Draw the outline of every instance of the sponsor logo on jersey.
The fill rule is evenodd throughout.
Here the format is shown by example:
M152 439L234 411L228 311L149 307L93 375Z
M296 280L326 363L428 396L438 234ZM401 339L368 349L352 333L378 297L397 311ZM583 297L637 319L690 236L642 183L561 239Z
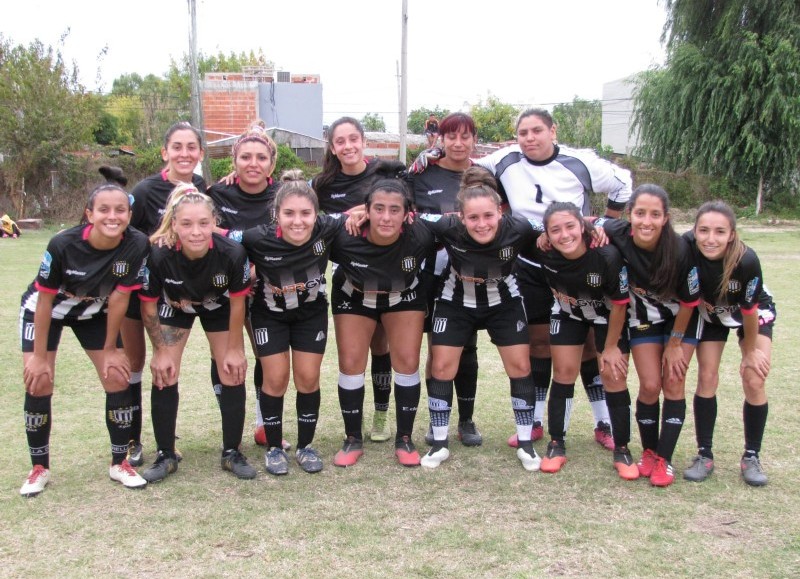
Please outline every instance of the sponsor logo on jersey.
M745 301L750 302L753 298L757 287L759 282L759 278L755 277L749 281L746 287L745 294Z
M180 280L175 280L171 278L165 278L163 283L174 285L182 285L184 281Z
M39 272L39 276L43 279L48 279L51 271L52 261L52 255L47 251L45 251L40 266Z
M25 322L23 330L23 339L27 341L33 341L35 334L35 328L33 323Z
M513 247L509 246L500 249L498 255L501 260L506 261L510 259L514 256L514 252Z
M257 345L263 345L268 343L268 328L254 328L254 339Z
M401 261L401 269L406 272L410 272L414 270L416 266L416 258L413 256L406 256Z
M444 191L441 189L432 189L434 190L429 190L427 193L428 196L436 195L441 193Z
M527 326L526 323L521 320L518 320L516 324L516 329L517 333L519 333L525 330Z
M331 199L337 199L346 197L346 193L332 193L330 196Z
M112 423L116 424L123 428L129 428L132 422L134 411L132 407L112 409L108 411L108 417Z
M367 268L370 267L366 264L361 263L353 261L351 261L350 264L352 267L361 268Z
M687 281L688 281L688 288L690 294L696 294L699 290L699 280L697 268L693 266L689 273Z
M433 319L432 329L433 333L442 333L445 331L448 318L443 318L437 317Z
M467 251L466 249L458 247L453 245L451 248L452 249L459 252L464 253L468 252Z
M591 287L600 287L602 279L600 273L589 272L586 277L586 283Z
M551 319L550 322L550 335L556 335L559 333L560 329L560 320L555 319Z
M645 324L641 324L637 326L636 327L635 329L640 332L646 331L650 328L651 324L647 323Z
M321 331L319 331L316 337L315 341L317 342L325 340L325 333Z
M728 288L728 292L731 293L738 293L741 289L741 284L738 280L732 279L729 281Z
M72 275L80 277L82 277L86 275L85 271L76 270L72 269L66 269L65 272L66 275Z
M130 264L125 261L116 261L112 266L112 274L117 277L125 277L129 273L130 269Z
M234 215L239 213L238 210L225 206L221 206L219 209L223 212L227 213L234 214Z
M48 416L47 414L33 413L26 412L24 412L24 416L26 431L32 432L43 426L47 424Z
M317 256L325 254L326 246L324 240L317 240L312 247L312 252Z
M174 311L173 307L167 304L161 304L159 308L159 312L158 313L159 317L164 318L170 318L174 316Z
M620 271L619 276L619 288L621 293L625 293L629 292L627 267L623 266Z
M274 286L268 283L268 286L273 295L281 295L289 293L294 293L307 292L321 285L324 278L324 276L320 276L304 282L300 282L293 284L289 284L282 287Z
M219 288L223 288L228 286L228 278L226 274L222 273L217 273L212 276L212 282L213 286Z
M264 260L270 262L268 261L272 261L277 262L282 261L283 258L279 256L278 257L272 256L263 256Z

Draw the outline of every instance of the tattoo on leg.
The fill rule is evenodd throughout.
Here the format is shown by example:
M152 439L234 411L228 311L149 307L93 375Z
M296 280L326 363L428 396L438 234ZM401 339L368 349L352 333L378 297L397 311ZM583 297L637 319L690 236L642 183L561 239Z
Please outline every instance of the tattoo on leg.
M173 345L178 343L189 333L186 329L174 327L166 326L162 326L162 334L165 345Z

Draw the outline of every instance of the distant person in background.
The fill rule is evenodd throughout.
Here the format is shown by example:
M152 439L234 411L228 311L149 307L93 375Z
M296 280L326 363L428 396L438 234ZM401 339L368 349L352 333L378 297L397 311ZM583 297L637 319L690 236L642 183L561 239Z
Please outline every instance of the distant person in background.
M131 225L148 236L154 233L166 209L166 202L174 187L181 183L190 183L201 193L207 189L203 178L194 173L197 164L203 160L204 152L200 131L187 122L182 121L174 124L167 130L161 152L162 159L165 163L164 169L158 173L145 178L134 186L131 192L132 200L132 210ZM144 464L143 447L141 443L142 409L141 383L146 354L144 330L141 318L138 295L133 293L121 330L123 345L131 365L131 375L130 380L134 411L128 460L134 467Z
M426 136L428 148L434 147L436 144L440 134L439 127L439 122L436 116L432 112L424 123L424 135Z
M25 390L24 413L26 434L33 468L19 491L22 496L31 497L42 493L50 479L49 446L52 418L51 402L54 389L56 356L63 328L70 327L95 368L106 395L105 420L110 437L112 458L109 477L129 488L140 488L147 485L127 461L128 444L134 411L129 385L130 365L118 342L119 331L131 293L140 287L140 276L149 248L145 235L130 227L131 209L128 193L114 181L96 187L89 195L82 224L59 233L50 240L36 278L22 297L20 315Z
M694 229L683 235L690 243L698 269L701 292L700 314L704 321L703 332L697 348L698 382L693 404L698 452L689 468L684 471L684 479L696 482L704 481L714 470L713 437L717 413L716 393L719 385L719 372L723 351L730 331L735 328L741 352L740 374L745 398L743 406L744 450L740 464L743 481L752 486L766 486L768 479L762 468L759 456L768 413L768 406L765 383L770 371L773 326L776 318L776 309L771 295L765 286L760 262L755 252L741 241L737 232L735 214L728 205L719 200L702 204L697 214Z
M18 226L11 218L8 214L3 214L0 218L0 232L2 237L5 238L11 237L12 238L16 238L20 236L21 232Z

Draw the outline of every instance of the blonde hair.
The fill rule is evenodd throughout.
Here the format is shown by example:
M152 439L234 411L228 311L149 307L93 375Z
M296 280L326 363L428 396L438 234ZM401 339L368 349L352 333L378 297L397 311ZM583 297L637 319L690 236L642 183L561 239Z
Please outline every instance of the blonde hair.
M170 194L165 205L165 210L158 227L154 233L149 237L152 244L163 243L172 246L176 244L178 240L173 224L176 212L178 207L186 203L195 204L203 204L209 209L214 219L215 223L218 223L218 215L213 200L207 195L198 191L191 183L179 183Z
M312 203L315 213L319 213L319 204L317 196L300 169L291 169L283 171L280 178L281 185L275 197L274 204L274 211L277 217L281 205L286 198L290 196L296 196L307 199Z

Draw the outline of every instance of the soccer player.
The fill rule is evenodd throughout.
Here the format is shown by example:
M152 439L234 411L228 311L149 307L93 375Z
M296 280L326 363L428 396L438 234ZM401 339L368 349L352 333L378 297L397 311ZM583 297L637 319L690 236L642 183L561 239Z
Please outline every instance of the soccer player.
M239 244L213 232L216 225L215 207L211 199L188 184L180 184L170 194L161 224L151 238L153 244L141 293L141 310L143 322L153 345L151 405L154 432L158 450L154 463L142 473L147 482L161 481L178 469L178 458L175 451L175 431L178 409L181 360L195 318L199 318L216 361L222 384L220 399L223 444L221 467L241 479L255 479L257 472L239 450L245 418L245 388L246 362L243 345L243 326L245 315L245 301L250 289L250 269L245 251Z
M25 390L24 410L26 434L33 467L20 490L21 495L29 497L41 494L50 479L49 461L50 453L49 442L52 423L51 403L54 387L56 356L63 327L70 327L95 368L106 395L105 418L110 438L112 459L109 477L129 488L141 488L147 484L128 463L127 456L133 412L133 403L129 386L130 365L118 343L119 327L127 309L130 292L140 288L139 276L148 252L148 244L145 236L130 226L131 208L128 193L116 183L109 182L94 189L89 196L85 210L84 223L57 234L49 242L36 279L22 296L20 318Z
M700 314L704 321L703 332L697 348L698 382L693 404L698 452L689 468L684 471L684 479L701 483L714 471L712 446L717 410L716 392L719 384L719 369L724 347L731 328L736 330L741 352L740 374L744 393L743 415L745 446L741 461L741 475L745 483L752 486L766 486L768 479L761 466L759 455L768 412L765 382L770 370L773 326L776 318L776 309L771 295L764 284L760 262L755 252L744 244L738 236L735 214L728 205L720 201L712 201L702 205L698 211L693 230L683 235L690 243L698 269L701 292Z

